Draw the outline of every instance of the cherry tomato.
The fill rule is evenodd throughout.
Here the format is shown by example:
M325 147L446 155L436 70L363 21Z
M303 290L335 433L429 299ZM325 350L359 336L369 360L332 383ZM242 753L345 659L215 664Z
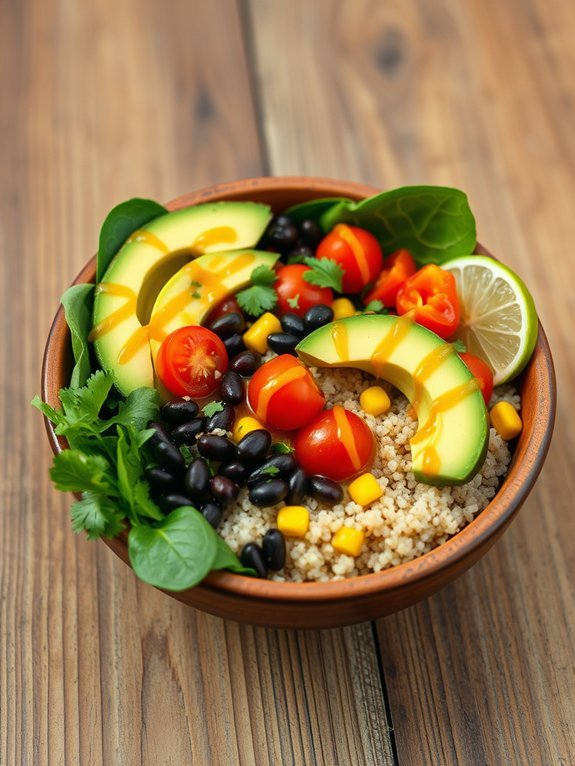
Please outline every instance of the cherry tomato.
M156 371L161 381L168 391L176 396L190 396L194 398L201 398L209 395L220 385L220 380L228 365L228 357L226 349L220 338L207 328L199 326L185 326L172 332L162 341L156 359Z
M374 300L380 300L387 308L395 308L397 295L409 277L413 275L417 271L417 267L413 258L407 249L401 249L396 251L384 260L383 269L372 289L366 295L363 300L365 305Z
M292 355L283 354L265 363L255 372L248 385L248 402L260 421L270 427L282 430L293 430L298 429L318 414L325 404L325 400L308 369Z
M459 355L477 381L483 395L486 405L488 405L493 391L493 372L487 363L482 359L467 352L459 353Z
M214 321L224 315L230 313L237 313L242 315L242 311L235 297L231 296L224 299L214 306L214 307L204 321L204 325L209 325Z
M428 264L422 268L409 278L398 292L396 302L398 315L409 314L413 320L445 339L449 338L459 326L460 310L454 275L434 264Z
M360 417L338 405L322 413L298 432L294 441L296 461L304 471L311 474L320 474L339 481L346 480L364 470L371 461L374 450L374 439L371 429Z
M361 292L365 287L377 277L381 270L383 262L383 258L381 248L376 238L369 232L361 228L344 224L338 224L319 244L316 255L320 259L324 258L337 262L343 269L343 292L352 294Z
M278 297L278 310L280 314L291 312L303 316L307 310L313 306L320 304L331 306L333 299L333 293L331 289L314 285L303 279L303 275L311 268L300 263L281 267L277 273L278 278L275 287Z

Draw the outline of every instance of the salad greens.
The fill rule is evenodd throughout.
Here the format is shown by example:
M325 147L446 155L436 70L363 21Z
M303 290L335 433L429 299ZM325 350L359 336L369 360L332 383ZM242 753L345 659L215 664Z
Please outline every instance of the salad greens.
M311 201L287 210L286 215L315 219L325 233L339 223L347 223L365 228L377 237L385 253L389 254L400 248L406 248L412 253L418 266L434 263L439 265L451 259L472 253L476 243L476 224L465 194L460 190L448 187L430 186L410 186L383 192L359 202L338 198Z
M129 236L137 230L154 219L169 212L165 207L152 200L137 198L133 198L119 204L110 211L103 224L100 233L97 260L96 281L100 282L110 262Z

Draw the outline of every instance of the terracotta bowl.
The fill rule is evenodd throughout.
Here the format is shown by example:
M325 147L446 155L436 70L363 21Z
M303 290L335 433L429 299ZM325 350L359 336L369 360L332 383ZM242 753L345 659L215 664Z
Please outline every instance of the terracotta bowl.
M346 625L376 618L398 611L423 599L458 577L484 555L505 530L526 499L542 467L551 440L556 408L556 387L552 358L546 337L540 325L536 350L520 381L524 428L516 444L511 467L496 497L469 525L441 546L411 562L380 572L336 582L318 583L284 583L250 578L227 573L212 573L200 586L181 592L168 594L184 603L218 616L245 623L284 628L323 628ZM298 202L326 196L343 196L357 200L376 193L377 189L349 182L303 177L261 178L222 184L180 197L166 206L172 210L211 200L250 200L268 203L278 212ZM70 338L61 307L56 314L46 345L42 377L42 396L50 405L56 405L58 390L68 384L72 363ZM130 564L125 537L104 541L123 561ZM95 261L93 257L76 278L75 283L92 282L95 278ZM66 447L66 443L58 439L50 423L46 421L47 433L54 453Z

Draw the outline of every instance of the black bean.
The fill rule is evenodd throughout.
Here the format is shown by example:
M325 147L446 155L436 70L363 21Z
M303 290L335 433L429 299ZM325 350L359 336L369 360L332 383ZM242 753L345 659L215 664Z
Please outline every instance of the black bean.
M267 569L263 559L263 553L260 547L255 543L249 543L245 545L240 554L241 563L246 567L253 568L259 577L265 579L267 578Z
M187 468L184 477L184 486L189 495L194 498L201 498L207 495L209 491L209 485L211 474L209 467L205 460L201 458L195 458Z
M245 394L243 384L240 376L236 372L228 371L223 375L220 385L219 392L221 397L224 401L234 405L241 403L243 401Z
M288 493L288 486L287 482L281 479L272 478L274 479L264 480L249 489L249 499L254 505L266 507L275 505L285 499Z
M208 329L215 333L219 337L223 340L229 338L234 334L239 334L244 332L245 328L245 320L242 314L233 312L222 315L208 325Z
M343 498L343 489L339 483L329 478L318 475L313 475L308 477L308 490L310 495L316 499L331 504L338 504Z
M145 471L145 477L153 491L158 492L168 492L177 488L179 482L178 478L169 472L162 468L151 468Z
M298 244L295 248L291 249L287 256L287 263L290 264L295 263L299 263L303 262L303 259L308 258L314 257L314 251L308 246L304 244Z
M281 317L280 321L282 329L285 333L297 336L301 338L305 335L305 326L302 318L294 313L288 312Z
M162 441L153 446L154 455L160 465L172 473L177 474L181 474L185 469L185 462L183 457L178 448L171 442Z
M279 355L284 354L289 354L296 355L295 348L301 339L297 336L282 332L277 333L270 333L267 337L267 342L270 348Z
M240 353L233 358L229 366L229 370L237 373L243 377L247 377L252 376L261 364L261 355L256 352L249 350L247 350Z
M163 495L157 498L157 503L164 512L168 512L180 507L195 506L192 500L184 495L174 493Z
M210 501L201 507L201 511L203 516L214 529L217 529L222 520L223 514L222 508L216 503L212 501Z
M308 245L315 249L323 237L320 227L314 220L304 220L300 222L298 227L301 239Z
M334 317L334 311L328 306L321 304L312 307L304 314L304 324L306 333L310 333L319 328L332 321Z
M197 440L197 447L200 455L209 459L218 461L227 462L236 458L236 447L227 437L211 434L204 434Z
M274 226L278 226L282 227L288 225L293 225L293 221L291 217L284 213L282 213L274 218L272 223L269 228L271 228Z
M173 443L173 438L164 425L158 422L152 421L148 423L148 428L152 428L154 432L147 443L153 447L162 442Z
M231 431L235 420L235 411L233 406L229 404L225 404L222 410L216 412L208 418L205 430L207 434L217 429L221 429L227 431Z
M237 499L239 492L239 488L237 484L228 477L220 475L216 475L210 479L210 490L215 500L222 505L228 505L232 503Z
M248 476L248 488L263 480L273 478L281 479L289 477L297 468L297 464L294 457L290 454L280 454L272 457L266 460Z
M187 422L196 417L198 410L198 405L192 400L184 398L180 398L169 401L161 409L161 415L167 422L173 425L178 425Z
M288 252L296 245L299 237L299 232L293 223L279 224L276 222L268 228L266 237L267 243L270 248L276 249L283 253Z
M206 417L197 417L190 421L175 427L172 431L172 438L177 445L183 445L192 446L195 444L197 435L205 431L206 423Z
M268 569L275 571L281 570L285 564L286 550L285 540L283 534L277 529L269 529L263 537L262 544L263 559Z
M272 440L271 434L266 429L259 429L250 432L243 437L237 445L237 451L239 460L246 465L254 467L261 464L265 458L271 446Z
M306 475L303 470L299 468L293 472L289 479L288 484L289 492L286 501L289 505L300 505L308 491L308 484Z
M232 461L232 462L221 465L218 470L220 475L228 477L238 485L241 486L245 484L250 470L250 468L238 461Z
M234 333L233 335L223 341L228 355L228 358L232 359L245 350L245 345L243 341L243 336L238 333Z

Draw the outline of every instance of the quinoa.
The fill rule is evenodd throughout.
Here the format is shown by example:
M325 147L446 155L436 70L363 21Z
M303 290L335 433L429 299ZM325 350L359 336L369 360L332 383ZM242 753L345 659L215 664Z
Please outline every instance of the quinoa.
M378 381L390 394L391 408L379 418L366 414L359 405L359 394L373 383L373 378L356 369L315 369L311 370L329 405L340 404L362 418L373 431L377 446L371 470L383 491L381 499L364 508L351 500L344 484L344 499L332 507L309 498L306 503L310 511L310 527L304 539L288 538L285 569L272 575L273 580L298 582L337 580L378 571L410 561L440 545L460 530L484 509L497 492L501 478L507 471L511 458L507 443L491 427L486 460L472 481L460 486L437 487L417 482L413 476L409 441L417 429L417 421L410 417L406 397L386 383ZM243 488L236 504L228 510L219 532L235 553L239 553L247 542L260 543L266 531L276 525L276 516L281 505L261 509L249 501L247 491ZM343 526L361 528L366 535L360 555L356 558L338 553L331 545L332 536ZM514 386L507 385L496 388L491 402L508 401L517 409L521 406L519 396Z

